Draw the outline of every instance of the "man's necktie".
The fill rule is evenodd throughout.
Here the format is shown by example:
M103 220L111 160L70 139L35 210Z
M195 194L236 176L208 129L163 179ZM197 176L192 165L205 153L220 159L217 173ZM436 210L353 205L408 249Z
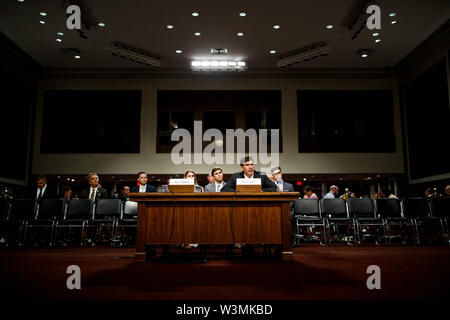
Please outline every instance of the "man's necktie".
M90 200L93 201L94 201L95 197L95 190L91 190Z
M217 185L217 191L215 192L220 192L220 185L217 184L216 187Z
M42 197L42 191L43 191L41 187L39 190L38 198L37 196L37 201L40 201Z

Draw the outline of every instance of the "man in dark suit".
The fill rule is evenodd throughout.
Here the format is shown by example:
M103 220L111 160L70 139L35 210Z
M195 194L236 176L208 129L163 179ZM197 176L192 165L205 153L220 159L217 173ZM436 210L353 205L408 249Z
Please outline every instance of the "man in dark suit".
M152 186L147 184L148 178L147 174L144 172L139 172L137 175L137 180L139 183L139 187L138 185L134 186L131 188L131 192L156 192L156 189Z
M279 167L274 167L271 171L274 178L274 183L277 185L278 191L283 192L294 192L294 190L293 185L287 182L283 181L282 176L282 172L281 167L277 166Z
M31 193L29 198L34 199L38 201L38 202L43 199L55 199L57 198L56 189L49 185L47 179L45 175L38 175L36 178L36 187Z
M266 175L254 170L254 162L251 157L247 156L241 160L240 164L242 171L238 173L233 174L230 179L226 184L221 190L221 192L236 192L236 179L241 178L261 178L261 187L263 192L277 192L277 187Z
M95 173L89 173L88 177L88 182L90 186L90 188L85 189L80 192L80 198L83 199L89 199L93 201L95 201L99 199L106 199L108 198L107 194L107 190L102 188L99 183L99 176Z
M222 188L227 184L223 180L223 173L222 169L217 167L218 168L213 168L210 174L214 177L214 179L213 183L211 183L205 186L205 192L220 192Z

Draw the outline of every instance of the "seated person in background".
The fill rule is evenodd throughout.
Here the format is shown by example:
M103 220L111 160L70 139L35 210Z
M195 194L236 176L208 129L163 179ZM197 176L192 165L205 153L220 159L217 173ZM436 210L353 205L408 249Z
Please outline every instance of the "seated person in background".
M207 177L208 181L208 185L214 183L215 181L214 176L210 173L212 172L210 172Z
M271 181L275 183L276 182L274 177L272 173L267 173L266 175Z
M38 175L35 180L36 182L36 187L32 189L32 191L29 198L37 200L38 202L42 199L53 199L57 198L56 191L56 189L50 186L45 175Z
M71 187L69 186L64 186L62 190L63 197L62 198L67 201L71 201L73 197L72 195L73 191Z
M383 189L381 190L380 191L378 197L379 198L396 199L398 199L398 197L389 191L385 192L385 190ZM386 198L386 194L389 194L388 198L387 196Z
M137 181L139 182L139 186L137 185L132 187L130 191L133 192L156 192L156 189L152 186L148 184L147 185L148 178L147 174L144 172L139 172L137 175Z
M445 192L445 197L450 197L450 184L446 186L444 190Z
M275 192L279 189L277 187L266 175L254 170L254 161L251 157L247 156L241 160L240 164L242 172L237 173L233 174L230 179L227 183L221 190L221 192L236 192L236 179L241 178L260 178L261 182L262 192Z
M130 187L127 185L123 185L125 186L122 186L120 191L119 196L118 198L123 201L128 201L129 199Z
M87 177L90 188L82 190L80 193L80 198L83 199L90 199L91 201L95 201L101 198L103 199L107 199L108 198L106 189L103 189L99 183L99 176L95 173L89 173Z
M372 196L372 199L378 199L379 198L379 194L376 192L374 192Z
M425 194L425 198L429 198L433 197L433 189L431 188L427 188L424 193Z
M194 192L204 192L204 188L199 185L198 186L196 175L194 171L189 170L185 172L184 177L186 179L194 179Z
M330 191L326 194L325 195L323 198L326 199L332 199L336 198L336 197L338 194L338 190L339 190L337 186L336 185L332 185L331 187L330 185Z
M227 184L223 180L223 172L221 168L213 168L210 174L214 177L214 183L211 183L205 186L205 192L220 192L222 188Z
M280 166L276 167L271 170L273 178L274 178L274 182L276 185L278 189L278 191L283 192L294 192L294 190L293 185L287 182L283 181L282 176L282 171Z
M306 199L318 199L317 195L313 192L313 190L311 186L305 186L304 189L305 194L303 198Z

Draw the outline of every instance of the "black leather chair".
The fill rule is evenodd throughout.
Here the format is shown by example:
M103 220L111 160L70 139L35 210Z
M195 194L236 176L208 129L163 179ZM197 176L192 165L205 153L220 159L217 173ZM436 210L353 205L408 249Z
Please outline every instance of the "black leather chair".
M349 245L351 241L356 242L356 225L353 219L349 217L346 200L338 198L339 199L332 199L323 198L321 201L321 206L322 216L327 219L328 225L329 243L331 243L332 238L336 240L341 240L346 241ZM339 227L343 226L345 230L344 234L340 234Z
M413 198L403 198L401 201L402 208L404 216L413 219L416 234L416 243L419 244L426 239L431 242L435 238L437 233L434 226L439 225L439 231L440 229L440 223L439 218L435 218L431 216L430 204L427 198L420 197ZM421 234L425 234L428 237L422 237L421 241Z
M359 245L362 242L361 237L366 238L375 238L378 244L378 240L385 237L385 227L383 219L376 216L374 203L373 199L367 198L349 198L347 203L348 203L349 216L354 219L356 226L356 241Z
M449 227L450 213L450 198L430 198L430 202L431 216L439 219L441 224L442 232L447 234L450 233Z
M14 199L11 204L9 218L6 224L7 234L7 241L9 246L16 246L14 245L23 246L24 244L24 238L26 225L27 221L31 220L36 218L36 201L33 199Z
M56 244L60 243L63 245L71 244L73 241L73 236L75 236L82 246L86 244L87 240L86 235L86 225L88 221L92 219L92 214L93 204L91 200L87 199L73 199L68 203L66 213L64 219L58 220L56 224L55 231L54 243ZM72 232L78 229L80 230L79 239L78 238L77 232ZM67 229L69 234L64 233Z
M315 231L314 227L322 227L321 237L322 236L321 244L326 245L327 241L326 237L327 235L327 224L326 220L322 216L320 208L320 203L318 199L297 199L294 204L295 234L295 242L298 244L301 239L308 241L316 238ZM306 227L306 231L302 233L303 227Z
M403 245L408 238L408 234L404 232L404 229L407 228L411 229L411 234L414 241L416 242L414 227L414 220L408 217L404 217L403 214L401 204L399 199L377 199L375 200L377 216L381 217L384 221L385 225L385 235L386 244L390 244L392 239L397 238L401 238ZM400 231L400 234L395 234L394 230L397 226Z
M113 240L115 245L123 246L135 243L136 239L137 227L137 223L138 203L133 201L125 201L123 204L123 209L121 217L117 221Z
M93 245L100 242L104 243L106 242L111 243L113 239L115 226L117 221L121 216L122 212L122 203L120 199L100 199L96 201L93 218L87 222L86 228L88 235L88 241L91 240Z

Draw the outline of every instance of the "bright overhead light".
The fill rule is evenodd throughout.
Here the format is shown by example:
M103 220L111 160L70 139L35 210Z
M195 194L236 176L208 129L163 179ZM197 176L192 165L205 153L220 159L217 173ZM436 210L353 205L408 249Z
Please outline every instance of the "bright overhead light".
M40 12L40 15L43 16L47 16L47 13L45 12Z
M194 12L193 11L192 16L196 17L200 15L199 14L198 12Z
M78 55L75 55L74 57L75 59L79 59L82 58Z
M394 20L395 21L391 21L391 24L396 24L398 22Z
M376 32L371 35L375 37L378 36L380 35L378 34L380 33Z
M182 50L176 50L177 55L178 54L181 54L182 52Z
M271 54L275 54L276 52L276 50L270 50L269 53Z
M24 0L18 0L18 2L24 2Z
M305 181L308 179L306 178L302 179Z
M45 24L45 21L42 20L38 21L42 24Z
M58 32L57 34L58 36L62 36L65 34L62 32Z
M375 51L372 49L359 49L356 54L361 56L362 58L366 58Z
M242 37L244 34L245 33L239 32L238 31L237 36Z
M245 17L246 15L246 13L244 12L242 12L238 14L242 17Z
M105 23L100 22L99 24L98 22L98 26L103 27L105 27Z
M375 42L377 43L381 42L381 39L376 39Z
M202 34L199 32L195 32L194 34L195 36L199 36Z
M62 40L58 38L55 40L58 42L62 42Z
M173 29L175 27L172 25L167 25L168 30L169 29Z
M333 27L333 25L327 25L326 28L328 29L332 29Z
M369 57L368 56L368 54L364 53L360 56L363 58Z
M219 72L237 72L246 70L246 61L238 61L216 60L196 60L191 62L191 66L193 71Z
M277 30L281 28L280 27L279 25L274 25L273 28Z
M395 14L397 13L393 12L388 15L391 17L393 17L397 15Z

